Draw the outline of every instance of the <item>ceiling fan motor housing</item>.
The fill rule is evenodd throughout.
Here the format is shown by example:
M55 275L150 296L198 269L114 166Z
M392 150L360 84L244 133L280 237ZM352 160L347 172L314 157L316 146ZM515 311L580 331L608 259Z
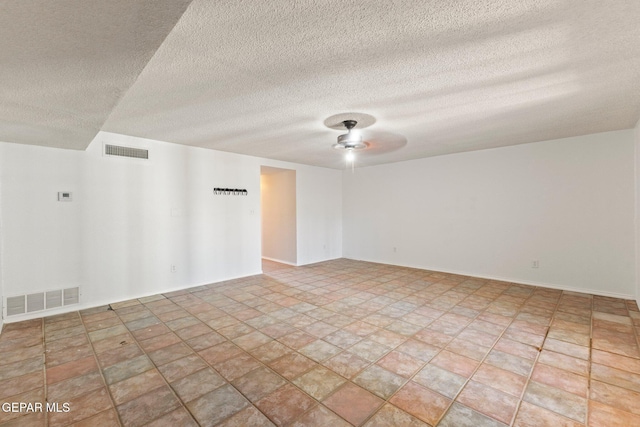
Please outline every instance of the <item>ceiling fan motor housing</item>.
M345 134L338 136L337 141L338 145L342 146L343 148L350 149L362 149L367 147L366 143L363 142L361 136L350 132L350 133Z
M357 121L355 120L344 120L342 123L349 132L357 125Z
M367 144L362 141L362 136L357 133L352 133L352 129L357 125L357 121L353 120L345 120L341 123L347 128L348 132L349 133L338 136L337 143L334 147L337 148L350 149L352 150L363 149L367 147Z

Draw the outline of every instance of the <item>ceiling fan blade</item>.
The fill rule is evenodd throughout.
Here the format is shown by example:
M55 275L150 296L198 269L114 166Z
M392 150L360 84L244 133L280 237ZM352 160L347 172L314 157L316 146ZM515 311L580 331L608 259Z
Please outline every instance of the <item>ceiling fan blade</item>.
M362 155L374 155L392 152L402 148L407 145L407 138L399 134L385 131L374 131L371 130L362 132L363 139L368 145L367 149L361 151Z
M345 121L353 121L357 122L355 129L363 129L375 123L376 119L372 116L368 114L352 112L353 113L342 113L334 115L328 118L324 121L324 125L329 128L337 130L345 130Z

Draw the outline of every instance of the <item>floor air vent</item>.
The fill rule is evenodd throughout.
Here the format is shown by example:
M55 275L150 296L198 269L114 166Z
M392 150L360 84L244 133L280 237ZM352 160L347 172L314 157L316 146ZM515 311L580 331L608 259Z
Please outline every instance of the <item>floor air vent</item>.
M7 317L17 315L41 311L79 303L79 287L70 288L10 297L7 297Z
M104 146L104 155L125 157L143 159L148 159L148 150L136 148L106 144Z

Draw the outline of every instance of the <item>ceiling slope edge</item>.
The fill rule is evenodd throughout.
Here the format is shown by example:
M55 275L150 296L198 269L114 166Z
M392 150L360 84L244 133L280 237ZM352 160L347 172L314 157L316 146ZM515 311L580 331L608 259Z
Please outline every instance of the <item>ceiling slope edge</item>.
M0 18L0 49L3 65L0 70L0 81L10 82L0 94L0 141L67 149L85 150L101 129L114 108L133 84L189 6L192 0L118 0L107 2L95 0L76 0L62 3L45 0L17 1L3 2Z

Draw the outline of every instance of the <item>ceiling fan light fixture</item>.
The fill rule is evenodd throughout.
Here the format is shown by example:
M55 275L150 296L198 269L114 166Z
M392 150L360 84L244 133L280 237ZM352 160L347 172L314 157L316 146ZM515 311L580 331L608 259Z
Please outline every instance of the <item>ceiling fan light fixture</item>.
M344 148L351 149L363 149L367 147L366 143L364 143L361 135L357 133L349 131L349 133L338 136L336 145L340 145Z
M368 147L368 143L364 142L361 141L357 143L350 143L346 144L342 143L337 143L332 146L334 149L343 150L359 150L364 149Z
M357 121L353 120L346 120L342 122L345 127L348 131L348 133L340 135L337 139L337 143L333 145L334 148L339 149L345 149L354 150L363 149L367 148L368 144L363 141L362 137L359 132L353 130L357 123Z
M354 149L348 149L346 153L345 158L348 163L352 163L355 159L355 154L353 150Z

